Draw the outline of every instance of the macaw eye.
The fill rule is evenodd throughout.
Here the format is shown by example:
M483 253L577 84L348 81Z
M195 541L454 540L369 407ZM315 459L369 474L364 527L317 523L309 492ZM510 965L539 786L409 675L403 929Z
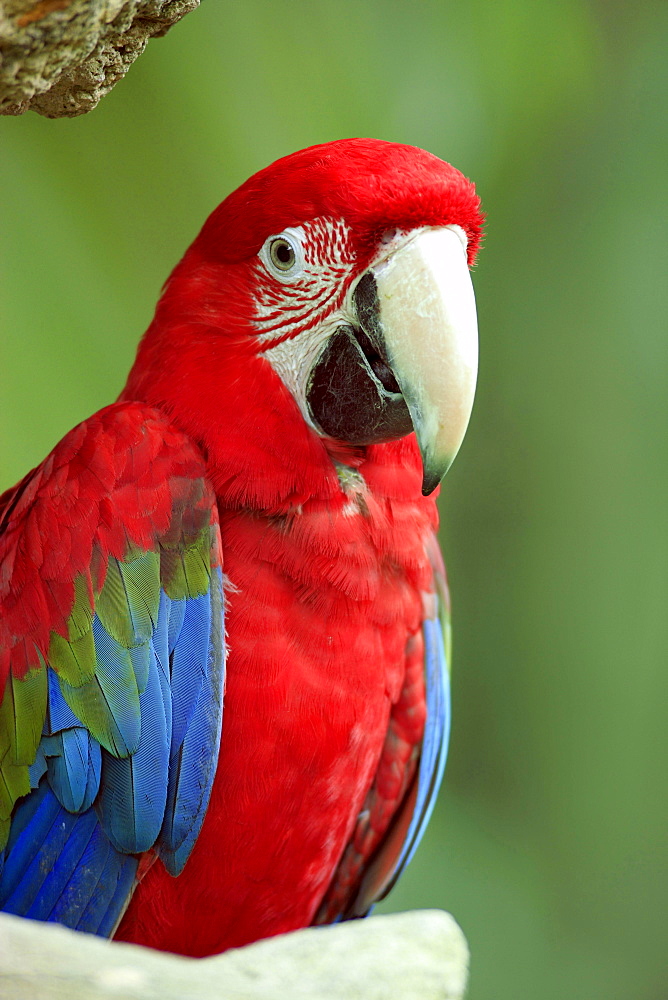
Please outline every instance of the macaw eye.
M277 279L291 282L302 274L304 270L304 254L303 245L305 238L304 230L300 227L288 227L283 232L268 237L259 252L259 256L267 270Z
M281 237L272 240L269 247L269 256L272 264L279 270L285 272L291 270L296 261L295 249L288 240Z

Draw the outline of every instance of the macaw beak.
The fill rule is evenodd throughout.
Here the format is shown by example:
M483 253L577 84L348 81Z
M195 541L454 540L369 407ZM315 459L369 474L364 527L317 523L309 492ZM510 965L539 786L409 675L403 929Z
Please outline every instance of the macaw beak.
M431 494L446 473L462 443L472 410L477 375L478 347L476 307L461 230L446 227L420 230L371 265L354 290L354 300L360 325L386 361L397 382L409 411L423 460L423 495Z
M435 489L452 462L462 442L471 413L477 372L477 322L474 296L467 263L464 233L457 227L442 227L396 236L382 250L353 287L345 322L340 323L327 339L321 352L309 367L306 395L309 416L320 433L351 444L365 445L397 439L415 430L423 461L423 494L428 495Z

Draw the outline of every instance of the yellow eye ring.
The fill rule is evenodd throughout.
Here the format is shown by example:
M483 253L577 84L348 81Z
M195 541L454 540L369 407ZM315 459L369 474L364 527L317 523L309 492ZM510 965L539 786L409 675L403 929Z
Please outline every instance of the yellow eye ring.
M269 247L269 255L272 265L278 270L285 272L290 271L294 266L296 262L296 253L291 243L286 239L282 237L278 237L272 241Z

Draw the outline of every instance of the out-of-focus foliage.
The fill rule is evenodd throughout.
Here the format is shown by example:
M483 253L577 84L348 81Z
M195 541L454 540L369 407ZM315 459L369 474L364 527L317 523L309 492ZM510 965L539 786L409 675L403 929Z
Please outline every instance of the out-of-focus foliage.
M666 545L667 374L665 189L668 10L665 4L598 0L482 0L234 2L206 2L165 39L152 44L130 73L90 116L66 122L29 116L0 123L1 230L3 271L0 383L0 488L9 485L40 459L70 426L116 396L165 277L213 206L245 177L275 157L313 143L350 135L371 135L421 145L451 161L477 181L489 218L487 242L475 275L483 345L479 395L466 444L444 487L445 545L455 598L455 725L445 790L431 830L411 870L384 908L437 905L454 911L474 950L471 1000L664 999L668 994L666 901L668 897L666 742L668 699Z

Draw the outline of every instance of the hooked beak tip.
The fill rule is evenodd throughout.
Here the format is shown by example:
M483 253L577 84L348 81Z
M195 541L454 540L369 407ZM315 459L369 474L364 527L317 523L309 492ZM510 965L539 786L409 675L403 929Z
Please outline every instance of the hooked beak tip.
M422 491L422 495L426 497L431 495L439 484L441 480L437 477L425 475L423 478Z
M423 456L423 470L422 495L427 496L431 495L441 482L450 467L452 463L453 459L442 459L437 461L424 455Z

